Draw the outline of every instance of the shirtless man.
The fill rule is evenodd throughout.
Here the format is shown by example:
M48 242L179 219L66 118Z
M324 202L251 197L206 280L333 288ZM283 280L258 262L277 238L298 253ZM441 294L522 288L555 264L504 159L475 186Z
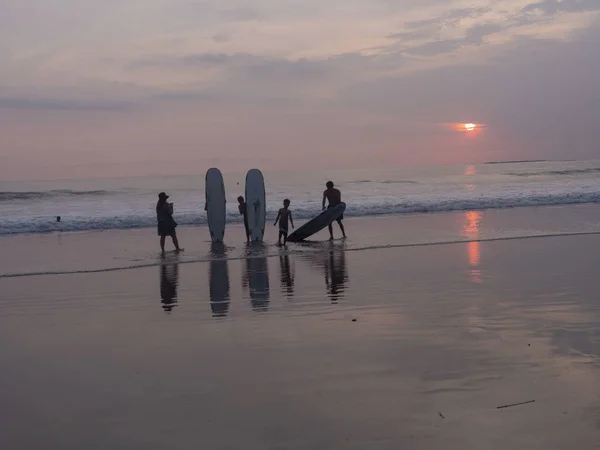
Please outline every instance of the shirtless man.
M331 208L341 203L341 193L338 189L334 188L334 184L332 181L328 181L326 184L327 189L323 192L322 209L324 210L326 209L325 204L327 199L328 203L327 208ZM342 222L343 218L343 214L338 218L336 220L345 239L346 237L345 230ZM331 223L328 227L330 235L330 239L333 240L333 228Z

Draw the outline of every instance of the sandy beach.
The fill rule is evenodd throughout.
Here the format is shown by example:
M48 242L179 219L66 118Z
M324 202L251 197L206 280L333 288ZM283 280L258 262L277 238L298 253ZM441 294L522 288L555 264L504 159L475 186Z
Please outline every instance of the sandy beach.
M309 251L287 251L269 246L249 255L239 246L241 256L194 262L190 256L169 254L148 267L87 273L1 278L0 329L1 346L2 449L131 449L196 448L305 449L309 448L528 449L598 448L597 416L600 411L597 326L600 316L597 299L600 236L583 235L381 248L350 240L308 245ZM511 222L511 214L543 218L547 232L561 230L547 217L568 217L584 229L591 224L595 209L587 207L497 213L495 227ZM426 221L420 216L347 221L349 231L376 227L384 238L407 229L406 221ZM459 213L428 218L429 229L456 219L458 235L466 229ZM61 239L75 250L78 239L92 245L95 237L85 239L75 233ZM123 231L137 236L138 242L157 240L149 230ZM489 215L476 228L486 237ZM54 235L38 236L39 240L59 239ZM82 252L79 261L89 260L89 253Z

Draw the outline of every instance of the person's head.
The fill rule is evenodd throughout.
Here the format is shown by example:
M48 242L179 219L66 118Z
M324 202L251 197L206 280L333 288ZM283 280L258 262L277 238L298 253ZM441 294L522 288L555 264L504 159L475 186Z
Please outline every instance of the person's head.
M244 202L244 198L243 196L239 196L237 199L239 203L239 204L243 204Z
M326 184L326 186L328 189L332 189L334 187L334 183L332 181L328 181Z
M162 192L158 194L159 202L164 202L170 197L164 192Z
M286 198L283 202L284 207L287 208L288 208L290 204L290 200Z

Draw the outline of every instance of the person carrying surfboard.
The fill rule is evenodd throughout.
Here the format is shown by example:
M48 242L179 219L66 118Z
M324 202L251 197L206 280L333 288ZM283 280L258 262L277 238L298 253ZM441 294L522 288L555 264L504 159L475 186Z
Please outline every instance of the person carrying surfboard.
M244 224L247 240L248 243L250 240L250 233L248 224L247 213L247 205L245 201L243 196L239 196L238 198L239 206L238 204L239 213L243 216Z
M177 227L177 224L173 218L173 203L167 203L168 196L164 191L158 194L159 199L156 206L157 222L158 234L160 237L160 244L162 252L164 253L164 249L166 236L171 236L174 245L177 252L181 251L176 234L175 228Z
M274 224L275 227L279 221L279 232L278 245L281 245L282 236L284 240L283 242L284 246L287 242L288 230L288 219L291 224L292 228L294 228L292 213L289 209L290 201L288 198L283 201L283 208L279 209L277 217Z
M328 203L327 209L332 208L342 203L341 198L341 193L338 189L334 188L334 184L331 180L326 183L326 189L323 194L322 209L325 210L326 199ZM342 222L343 218L343 214L336 219L344 238L346 238L346 235L343 223ZM333 240L333 229L332 224L328 224L328 228L330 235L330 239Z

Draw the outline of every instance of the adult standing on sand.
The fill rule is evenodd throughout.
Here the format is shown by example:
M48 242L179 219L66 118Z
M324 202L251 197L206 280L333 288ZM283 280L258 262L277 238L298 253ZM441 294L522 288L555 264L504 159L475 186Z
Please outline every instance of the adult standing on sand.
M159 199L156 206L158 234L160 237L160 244L162 252L164 253L164 249L166 236L171 236L174 245L177 252L181 251L176 234L175 228L177 227L177 224L173 218L173 203L167 203L168 196L164 191L158 194Z
M338 189L334 188L334 184L331 180L326 183L326 189L323 194L322 209L324 210L326 209L325 205L327 199L328 202L327 209L331 208L340 204L341 202L341 193ZM346 238L346 235L343 223L342 222L343 218L343 214L336 219L344 238ZM330 235L330 239L333 240L333 229L332 224L328 224L328 228Z

